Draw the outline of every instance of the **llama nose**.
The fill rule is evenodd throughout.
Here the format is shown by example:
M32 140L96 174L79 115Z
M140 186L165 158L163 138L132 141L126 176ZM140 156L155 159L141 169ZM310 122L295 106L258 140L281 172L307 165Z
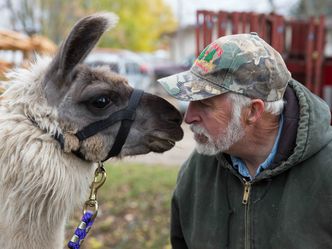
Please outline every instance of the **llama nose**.
M160 121L163 121L169 124L179 126L182 124L182 120L183 118L179 110L170 102L169 102L165 99L158 96L149 94L150 93L145 93L144 96L144 100L147 102L143 102L151 108L150 110L157 115L160 119Z
M171 104L167 103L168 106L167 111L170 114L166 115L161 115L163 116L168 120L166 121L173 123L177 125L181 125L182 121L183 121L183 117L178 109Z

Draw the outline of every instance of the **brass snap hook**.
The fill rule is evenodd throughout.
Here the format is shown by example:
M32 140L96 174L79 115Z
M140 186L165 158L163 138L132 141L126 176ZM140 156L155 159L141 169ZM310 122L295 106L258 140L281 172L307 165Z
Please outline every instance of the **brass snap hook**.
M106 179L106 171L103 166L103 164L102 162L98 162L98 166L95 172L95 175L94 180L90 186L91 190L90 198L92 198L93 195L95 200L95 198L99 188L105 183Z
M83 210L83 213L86 213L88 210L93 212L95 217L97 215L98 207L97 197L97 193L100 187L105 183L106 179L106 171L103 166L103 164L102 162L98 162L98 166L96 170L95 169L95 174L94 179L90 186L90 194L89 198L85 203Z

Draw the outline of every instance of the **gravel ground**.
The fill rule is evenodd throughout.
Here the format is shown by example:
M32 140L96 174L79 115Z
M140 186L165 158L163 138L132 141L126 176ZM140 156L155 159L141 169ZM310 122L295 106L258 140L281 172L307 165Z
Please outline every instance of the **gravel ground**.
M141 155L133 157L128 157L121 160L127 162L132 162L149 164L151 165L156 164L170 166L180 166L186 160L193 150L195 146L195 141L194 141L192 133L189 128L188 124L182 123L182 127L184 130L184 137L181 141L177 142L174 148L169 151L165 152L161 154L155 153L150 153L145 155Z

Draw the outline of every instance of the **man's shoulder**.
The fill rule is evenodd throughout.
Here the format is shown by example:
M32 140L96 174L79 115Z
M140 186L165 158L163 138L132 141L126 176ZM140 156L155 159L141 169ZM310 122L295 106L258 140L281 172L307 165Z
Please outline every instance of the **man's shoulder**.
M198 153L195 149L191 154L190 156L186 162L199 164L206 163L213 163L217 161L217 156L215 155L206 155Z
M218 160L216 156L212 156L200 154L195 150L194 150L189 157L184 163L181 168L179 173L178 180L179 181L183 178L192 178L194 174L196 176L194 177L199 177L203 175L212 170L212 171L216 169L217 168L219 164Z
M326 177L327 175L332 178L332 156L331 158L332 150L332 140L329 141L329 142L316 153L303 162L305 163L309 163L308 162L314 166L314 170L321 173L325 172Z

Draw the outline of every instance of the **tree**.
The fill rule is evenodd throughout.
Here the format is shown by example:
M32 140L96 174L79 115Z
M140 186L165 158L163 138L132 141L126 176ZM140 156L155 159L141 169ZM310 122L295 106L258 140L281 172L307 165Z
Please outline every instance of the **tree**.
M25 33L31 35L38 33L46 36L57 43L59 43L64 37L68 30L77 19L83 14L81 0L72 1L60 0L6 0L2 8L6 8L10 12L11 18L11 25L13 30Z
M92 10L103 11L107 10L115 12L120 18L118 26L102 39L100 45L102 47L110 47L108 46L130 49L136 51L151 51L163 45L163 41L161 37L162 34L172 32L175 30L177 25L170 7L164 4L163 0L119 0L115 1L103 0L91 0Z
M31 35L37 33L45 35L58 44L60 43L78 18L97 11L112 11L119 15L120 19L118 26L105 36L100 42L100 46L105 47L127 48L136 51L151 51L163 45L164 42L161 37L162 34L175 31L177 25L170 7L164 4L163 0L84 0L76 0L72 1L62 0L5 0L5 4L0 7L8 9L11 14L11 21L12 29L18 31Z
M268 0L269 6L270 4L271 12L276 12L277 9L275 4L274 0Z
M314 0L299 0L298 4L295 7L292 11L292 15L302 18L307 18L313 16L318 16L322 15L331 16L332 14L332 0L318 0L320 1Z

